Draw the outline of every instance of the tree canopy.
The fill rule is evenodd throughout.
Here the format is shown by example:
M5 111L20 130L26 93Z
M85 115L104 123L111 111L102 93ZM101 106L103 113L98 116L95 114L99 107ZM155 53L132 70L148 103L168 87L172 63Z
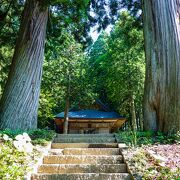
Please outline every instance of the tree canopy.
M98 39L91 48L89 53L90 61L90 66L93 67L92 76L94 76L95 89L96 93L98 90L99 97L106 102L110 104L112 109L116 109L120 113L131 119L132 117L131 106L132 108L132 100L135 105L134 110L139 119L142 112L142 106L143 88L145 72L145 64L143 46L143 32L138 27L134 26L135 18L126 11L120 14L120 18L116 23L110 35L105 34L101 34Z

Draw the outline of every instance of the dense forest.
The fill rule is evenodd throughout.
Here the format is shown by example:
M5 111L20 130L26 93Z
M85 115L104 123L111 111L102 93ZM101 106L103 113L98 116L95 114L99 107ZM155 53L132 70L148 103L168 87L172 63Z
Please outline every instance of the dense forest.
M91 108L97 99L108 105L110 109L119 113L128 119L122 129L161 131L167 133L172 133L177 132L180 128L180 61L180 25L179 27L180 4L178 0L167 1L141 0L123 0L119 1L113 0L108 1L104 0L78 0L68 1L48 0L44 1L38 0L21 0L13 1L1 0L0 15L0 124L0 129L24 129L24 130L47 127L51 127L54 115L62 111L68 111L71 109L84 109ZM95 43L92 39L92 30L99 34ZM110 34L106 30L107 26L112 28Z
M178 180L180 176L180 0L0 0L0 179L5 180L28 179L35 180L39 179L96 180L123 180L127 179L146 180Z

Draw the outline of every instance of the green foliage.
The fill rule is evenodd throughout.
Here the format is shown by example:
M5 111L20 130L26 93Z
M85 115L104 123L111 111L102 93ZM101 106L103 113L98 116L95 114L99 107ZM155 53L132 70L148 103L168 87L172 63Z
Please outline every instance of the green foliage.
M150 178L167 179L179 180L179 178L180 170L175 170L173 173L170 168L166 167L153 166L151 167L150 167L146 173L145 173L143 178L141 179L146 180L148 180ZM157 174L153 173L155 172L159 172Z
M61 1L57 0L48 0L44 1L40 1L43 6L50 6L49 24L48 25L44 69L41 94L40 100L39 119L38 125L41 127L51 126L54 115L59 112L64 110L68 79L67 76L71 76L71 103L72 107L85 108L91 103L98 92L102 98L106 101L107 92L106 94L107 85L106 82L107 69L108 65L104 69L103 60L107 59L106 46L101 51L101 45L97 43L94 48L98 54L97 50L102 53L95 55L96 63L93 62L91 67L89 69L86 56L83 52L83 48L81 44L76 43L75 39L82 43L89 39L89 28L98 23L100 28L105 28L109 23L109 17L112 17L112 21L116 20L117 11L119 7L118 3L114 1L111 1L106 5L110 7L109 16L107 16L105 1L98 2L86 0ZM10 61L13 53L12 49L14 48L15 42L20 23L21 14L24 7L24 1L11 1L3 0L0 9L0 56L3 60L0 64L0 69L2 73L0 77L0 97L4 87L9 69ZM92 10L98 13L98 16L93 18L89 12ZM94 82L96 91L92 92L93 84ZM93 64L95 69L92 74L90 69L92 69ZM111 98L109 95L107 99Z
M139 120L142 115L142 100L144 89L145 67L144 49L143 46L143 32L141 28L135 26L136 20L133 16L131 16L126 10L120 14L120 17L116 23L109 37L104 33L101 34L96 42L90 48L88 55L89 55L89 63L92 68L90 72L91 76L94 77L93 81L95 92L99 94L99 97L102 101L107 102L112 106L110 107L126 117L130 120L132 116L131 107L132 109L132 98L135 105L135 112Z
M157 132L156 134L155 141L161 143L165 144L172 143L180 143L180 132L179 131L175 134L165 134L161 132Z
M121 6L126 9L127 9L130 14L135 18L136 18L136 25L140 25L142 22L141 15L142 17L142 7L141 0L121 0Z
M30 137L32 141L33 144L45 145L50 141L52 140L55 135L55 132L50 130L38 129L34 130L31 130L26 132ZM12 139L16 138L14 137L20 134L23 134L24 131L18 130L13 130L5 129L7 130L0 131L0 135L5 134L12 138Z
M89 79L91 79L92 83L92 87L94 91L98 96L98 98L105 102L107 99L106 88L105 83L105 79L106 71L107 67L103 66L103 62L107 59L107 53L108 43L107 45L108 36L109 35L104 32L102 32L95 43L91 46L90 46L88 51L89 63L90 68L89 71Z
M20 21L20 17L24 6L24 2L23 1L5 0L1 0L0 3L1 3L0 10L0 45L7 46L5 45L12 46L13 48L16 39L19 27Z
M157 132L157 133L150 131L118 131L120 132L116 133L116 137L118 141L119 142L123 142L129 145L134 146L148 145L157 143L161 144L178 143L180 142L180 141L179 137L178 139L179 133L171 135L166 135L161 132Z
M176 142L180 144L180 131L179 131L174 135L171 136L175 139Z
M32 144L37 145L35 144L43 145L47 145L48 142L52 140L55 135L55 132L53 131L46 130L40 129L35 130L29 131L27 132L32 140Z
M106 83L108 98L113 104L119 112L123 113L127 117L131 117L131 114L129 114L131 107L131 100L133 95L135 101L136 111L141 110L141 104L142 100L145 71L144 55L143 44L143 34L142 30L140 30L133 26L135 19L126 12L122 12L120 20L116 24L108 42L108 59L104 62L104 66L111 68L107 68Z
M24 175L24 172L26 172L28 168L27 164L27 160L25 154L16 150L11 143L5 142L7 143L0 144L0 179L5 180L23 179Z
M54 47L53 51L49 48L47 48L46 57L44 64L44 69L42 82L40 99L39 118L39 127L49 126L52 119L53 119L54 115L64 110L67 96L68 92L67 89L70 85L70 101L71 107L75 107L77 108L82 107L86 107L92 103L94 95L91 89L91 84L88 78L88 70L89 68L85 54L83 52L82 45L76 42L73 36L64 30L60 37L57 38L55 42L48 42L48 47Z
M15 40L16 40L19 27L20 20L20 16L22 12L23 7L23 3L20 1L13 1L2 0L4 1L0 1L1 6L0 7L0 99L6 82L13 54L13 49L15 44Z
M146 140L149 139L145 137L147 136L142 135L140 131L140 134L135 131L134 132L132 131L122 131L121 133L121 131L118 133L116 133L116 137L118 141L119 142L123 142L127 144L128 145L137 146L135 145L139 144L142 140L145 145L146 143L149 144L150 142Z
M4 130L0 130L0 135L3 134L5 134L14 139L16 135L17 136L19 134L21 134L25 131L18 130L14 130L6 129Z
M37 139L32 140L32 144L35 145L39 145L44 146L48 145L49 142L48 141L44 139L39 138Z
M27 153L18 151L14 146L12 140L5 141L2 137L3 137L4 133L13 139L18 135L23 133L23 131L19 131L5 130L0 132L0 179L4 180L8 180L23 179L26 172L30 170L29 164L28 163L33 160L36 153L34 152L32 153L27 156ZM41 145L47 145L48 142L54 137L55 133L52 131L45 130L41 129L35 129L37 130L32 130L27 132L31 138L34 145L36 144Z
M10 65L13 52L12 47L10 46L0 45L0 60L1 58L0 65L0 98L1 96L3 91L7 78L9 70Z
M89 0L67 0L63 1L59 0L53 0L51 1L50 16L48 26L47 39L51 41L56 41L56 40L61 34L63 28L65 28L69 33L73 35L76 40L80 43L84 45L84 47L91 43L92 40L90 36L89 37L89 32L90 26L88 26L89 22L88 14L89 4Z

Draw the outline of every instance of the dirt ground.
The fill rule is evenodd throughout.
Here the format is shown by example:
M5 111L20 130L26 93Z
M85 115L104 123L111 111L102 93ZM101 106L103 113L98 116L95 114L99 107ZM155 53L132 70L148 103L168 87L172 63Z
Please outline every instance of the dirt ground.
M160 144L157 144L153 145L145 146L134 148L129 148L125 150L123 150L123 154L128 164L129 168L133 175L135 179L140 180L138 179L142 179L157 180L155 179L162 180L180 180L180 144L168 144L164 145Z

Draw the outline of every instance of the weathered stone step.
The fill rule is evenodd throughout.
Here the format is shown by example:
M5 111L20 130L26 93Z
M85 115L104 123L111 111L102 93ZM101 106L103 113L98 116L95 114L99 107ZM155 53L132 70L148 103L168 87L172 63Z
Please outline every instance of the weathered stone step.
M59 138L55 138L53 142L56 143L115 143L116 141L117 140L113 137L57 137Z
M114 134L57 134L56 138L57 136L57 138L62 137L114 137Z
M31 180L131 180L131 178L130 174L126 173L80 173L76 174L35 174L33 175Z
M72 148L117 148L118 146L118 144L116 143L52 143L51 148L57 149Z
M66 148L64 149L53 149L49 150L50 155L118 155L122 153L120 151L119 148Z
M53 164L51 165L47 164L43 164L45 165L41 165L38 170L38 173L45 173L58 174L75 173L125 173L127 172L126 165L127 164L105 164L101 165L97 164L98 165L90 164L81 164L83 165L75 164L64 164L58 165L60 164Z
M92 155L49 155L44 157L43 162L45 164L119 164L123 162L122 157L121 155L111 156L113 155L109 156L99 155L100 156Z

